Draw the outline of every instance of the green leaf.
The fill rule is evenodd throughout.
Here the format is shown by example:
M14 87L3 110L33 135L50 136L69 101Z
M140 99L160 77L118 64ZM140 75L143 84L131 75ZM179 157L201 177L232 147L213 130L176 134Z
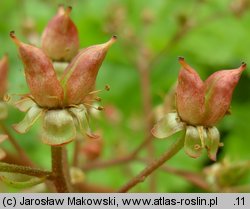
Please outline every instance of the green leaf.
M185 149L186 154L193 158L197 158L197 157L201 156L202 152L202 142L200 136L200 134L196 127L191 126L187 126L186 131L184 146L184 151Z
M1 172L0 175L0 180L7 184L8 185L12 187L18 188L20 189L24 188L28 188L39 184L43 182L44 182L45 178L31 177L27 175L22 174L14 173Z
M26 114L23 120L17 124L13 125L13 127L17 132L23 134L21 133L26 133L32 126L42 114L43 113L43 109L39 108L39 107L35 105L31 107Z
M217 128L215 127L211 127L213 128L208 128L207 134L207 138L205 142L207 151L208 153L209 158L214 161L216 161L216 157L218 149L220 145L220 134Z
M43 122L42 139L43 143L48 144L53 146L65 144L70 142L74 139L76 138L76 130L75 126L74 121L70 113L66 110L62 109L63 110L50 110L46 112L43 118Z
M184 129L185 128L185 124L182 122L180 120L177 113L168 113L168 114L158 121L151 131L153 135L157 138L166 138Z

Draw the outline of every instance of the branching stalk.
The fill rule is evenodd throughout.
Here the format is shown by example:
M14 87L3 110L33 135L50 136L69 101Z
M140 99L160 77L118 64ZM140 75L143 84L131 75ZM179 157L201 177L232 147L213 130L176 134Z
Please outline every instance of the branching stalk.
M158 168L162 165L168 160L178 153L179 150L183 147L184 143L184 137L181 137L181 138L174 142L170 148L158 159L154 161L141 172L136 176L130 180L130 181L117 191L122 193L127 192L134 187L139 183L143 182L146 178Z

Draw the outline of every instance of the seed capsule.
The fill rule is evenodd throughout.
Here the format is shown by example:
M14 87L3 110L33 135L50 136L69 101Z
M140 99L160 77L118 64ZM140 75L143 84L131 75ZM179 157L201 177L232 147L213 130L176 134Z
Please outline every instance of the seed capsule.
M204 125L211 126L212 126L217 123L220 119L222 119L227 112L229 110L233 93L234 90L236 86L237 85L242 73L246 68L246 64L244 62L239 68L230 70L224 70L218 71L213 74L205 81L206 95L206 112L205 116Z
M69 7L65 10L64 10L63 6L60 6L57 13L48 24L43 33L42 38L42 48L44 51L52 60L57 61L69 61L78 53L79 47L79 41L77 28L69 16L72 9L73 8Z
M95 83L97 74L102 63L110 46L116 41L116 37L114 35L109 41L103 44L97 45L92 46L82 50L78 54L72 61L66 69L62 78L61 82L64 88L65 92L65 104L78 104L83 103L85 98L92 90Z
M26 80L30 89L32 95L35 101L39 106L44 107L53 108L61 106L63 99L63 89L60 84L57 78L52 64L50 60L44 53L41 49L21 42L15 36L14 32L10 32L10 36L18 48L20 56L25 68L25 72Z

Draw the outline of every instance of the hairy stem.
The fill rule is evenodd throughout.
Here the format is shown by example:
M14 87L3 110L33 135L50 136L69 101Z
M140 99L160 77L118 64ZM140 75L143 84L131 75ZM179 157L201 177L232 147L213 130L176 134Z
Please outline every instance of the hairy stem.
M52 162L52 170L54 179L53 179L57 192L64 193L70 192L71 188L70 189L69 173L68 162L67 164L66 148L63 146L51 146Z
M184 143L184 137L181 137L181 138L174 142L170 148L158 159L154 161L149 165L141 172L136 176L130 180L130 181L117 191L118 192L127 192L132 188L136 186L137 184L142 182L154 171L162 165L168 160L178 153L179 150L183 147Z
M46 178L51 179L53 178L50 171L43 170L41 169L33 168L25 166L23 166L12 164L4 163L0 162L0 172L5 172L16 173L25 174L30 176L41 177L48 177Z

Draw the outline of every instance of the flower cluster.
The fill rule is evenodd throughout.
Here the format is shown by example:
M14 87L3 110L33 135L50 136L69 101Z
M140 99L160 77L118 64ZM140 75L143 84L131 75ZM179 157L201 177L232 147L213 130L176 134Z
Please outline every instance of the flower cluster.
M179 73L176 91L176 108L177 112L169 113L162 118L154 127L152 130L152 134L158 138L166 138L179 131L184 130L185 132L185 141L184 148L186 153L193 158L199 157L202 153L203 148L207 148L209 158L212 160L216 160L216 155L218 148L223 145L220 142L220 135L218 130L214 125L223 118L229 111L231 101L234 89L238 82L242 73L246 67L245 62L239 68L230 70L223 70L213 73L204 83L201 79L197 72L185 62L184 58L179 58L179 61L182 67Z
M21 59L23 63L26 80L30 90L30 94L23 96L20 101L16 102L16 106L22 111L27 112L25 118L18 124L14 125L14 129L19 133L23 133L27 132L38 118L42 117L43 124L42 137L43 142L50 145L60 145L71 142L76 136L76 127L83 134L95 137L90 130L88 122L88 115L86 105L86 98L92 94L99 69L105 57L110 46L116 41L116 37L114 36L104 44L95 45L79 50L79 44L77 28L72 21L69 16L71 9L69 6L65 11L63 7L59 7L58 13L49 23L45 29L42 36L42 48L40 48L21 42L12 31L10 37L16 45ZM61 77L59 79L56 73L53 61L67 61L66 66Z

